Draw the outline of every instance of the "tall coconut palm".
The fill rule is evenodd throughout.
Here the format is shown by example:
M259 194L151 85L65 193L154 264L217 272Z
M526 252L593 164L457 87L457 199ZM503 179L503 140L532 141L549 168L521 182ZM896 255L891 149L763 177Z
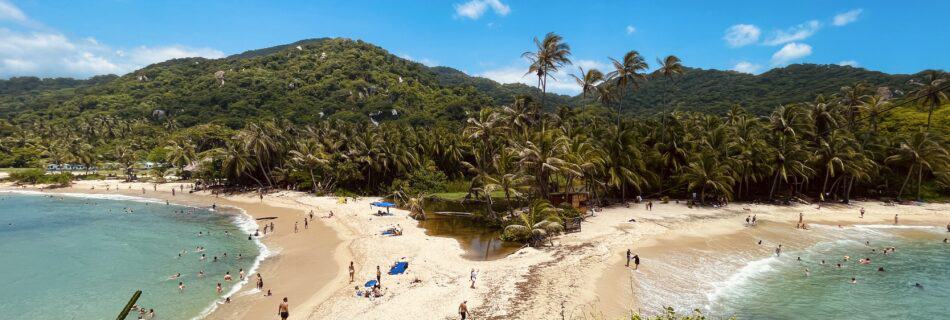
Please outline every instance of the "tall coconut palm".
M579 71L579 75L571 74L571 76L581 88L582 97L587 97L593 94L597 91L597 86L603 82L604 78L604 74L600 71L596 69L592 69L585 71L582 67L578 67Z
M851 130L855 130L855 117L859 114L860 108L863 104L863 100L866 96L868 89L867 85L859 82L851 86L847 86L841 87L839 91L835 96L838 100L838 103L845 108L845 112L847 115L848 123Z
M549 77L553 78L552 74L556 72L565 65L571 64L570 58L571 52L570 46L564 42L562 37L552 32L548 32L541 41L534 37L534 42L536 47L535 51L524 52L522 56L530 61L530 65L526 74L533 74L537 76L538 80L538 87L541 92L539 100L541 104L541 109L544 110L544 100L546 92L547 81Z
M872 96L867 96L862 100L863 108L869 115L873 136L877 136L878 130L879 117L881 117L890 105L890 102L880 95L870 95Z
M666 77L671 80L675 75L680 75L684 73L685 69L680 59L674 55L669 55L662 60L658 59L657 60L659 67L653 74Z
M927 132L918 132L913 134L908 138L901 142L894 154L886 158L885 163L892 164L902 163L909 164L907 175L898 193L898 200L902 196L907 183L915 168L917 169L917 188L916 197L919 202L921 199L920 193L924 170L935 172L940 172L945 171L950 163L950 155L945 147L939 143Z
M626 88L630 85L634 90L639 89L639 81L644 81L646 78L642 72L650 68L643 58L636 50L631 50L624 55L621 61L611 58L610 57L614 70L608 73L606 77L613 81L618 90L619 94L617 122L619 128L621 124L621 117Z
M184 177L184 167L196 160L196 153L194 144L187 140L179 140L173 140L164 148L166 152L166 161L178 169L178 177Z
M944 84L947 80L941 77L936 71L930 71L922 81L914 80L910 82L915 88L911 93L912 96L920 100L921 105L929 106L928 111L927 132L930 130L932 114L939 106L948 101L948 97L946 93L950 87Z

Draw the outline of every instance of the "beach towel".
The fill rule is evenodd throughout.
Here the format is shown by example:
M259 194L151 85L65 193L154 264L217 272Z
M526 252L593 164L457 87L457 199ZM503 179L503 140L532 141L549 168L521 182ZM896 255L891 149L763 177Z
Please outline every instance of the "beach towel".
M395 231L392 229L388 229L390 230L386 230L382 232L382 235L395 235Z
M396 275L404 273L408 267L408 262L398 262L397 264L390 269L389 274L392 275Z
M365 283L364 287L374 287L377 283L377 281L375 280L370 280Z

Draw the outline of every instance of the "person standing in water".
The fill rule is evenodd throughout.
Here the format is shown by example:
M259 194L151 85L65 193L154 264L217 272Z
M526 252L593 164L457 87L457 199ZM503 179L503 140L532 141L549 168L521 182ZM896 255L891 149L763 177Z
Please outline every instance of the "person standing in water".
M634 255L633 257L635 270L638 270L638 267L640 263L640 259L638 255Z
M467 319L468 312L467 307L467 301L463 301L460 305L458 310L460 315L461 320L463 320Z
M782 248L782 245L780 244L776 247L775 251L776 257L780 257L781 252Z
M865 213L865 211L864 207L861 207L860 210L860 218L863 218Z
M895 214L894 217L894 224L897 225L898 223L898 214Z
M630 249L627 249L626 254L626 267L629 267L630 265L630 261L632 257L632 253Z
M284 320L288 319L289 315L289 307L288 298L284 297L278 308L278 314L282 320Z

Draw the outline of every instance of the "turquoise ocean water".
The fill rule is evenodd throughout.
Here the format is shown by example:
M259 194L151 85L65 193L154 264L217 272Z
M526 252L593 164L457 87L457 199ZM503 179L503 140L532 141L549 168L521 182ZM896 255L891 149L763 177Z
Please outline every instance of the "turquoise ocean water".
M711 314L721 316L734 315L741 319L948 319L950 315L950 245L941 242L950 235L941 227L925 227L858 226L839 231L845 235L834 241L821 242L805 250L785 253L781 258L773 257L752 261L711 295L708 308ZM879 250L886 246L895 246L897 251L885 256ZM860 258L871 258L871 264L858 264ZM842 261L846 255L851 257L850 261ZM805 276L805 268L809 269L811 275ZM857 283L851 283L852 276ZM877 271L882 266L885 271Z
M144 291L137 305L156 310L157 319L191 319L210 311L214 304L237 288L239 268L248 272L258 264L257 258L264 249L258 242L247 240L247 230L253 230L253 222L236 211L231 213L179 206L122 196L47 196L35 194L0 193L0 285L0 318L9 320L30 319L114 319L136 289ZM201 262L195 246L204 246L207 259ZM225 271L234 275L234 281L223 282ZM216 294L215 284L221 282L224 294ZM180 294L178 289L178 281L184 282L186 289ZM169 275L181 273L180 280L168 280ZM203 270L206 276L199 278L197 273ZM182 249L188 252L178 258ZM219 262L212 262L214 256L219 258ZM136 313L127 319L137 319ZM200 232L211 235L196 236ZM127 207L134 213L125 213Z

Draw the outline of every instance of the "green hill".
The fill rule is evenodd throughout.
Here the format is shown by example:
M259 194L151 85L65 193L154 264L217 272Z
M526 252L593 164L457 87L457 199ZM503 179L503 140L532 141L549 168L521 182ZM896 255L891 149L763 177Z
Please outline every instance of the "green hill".
M99 76L88 80L21 78L0 81L0 118L15 123L26 123L38 120L66 121L79 116L91 117L108 116L130 119L174 120L185 127L206 123L216 123L238 129L249 119L287 119L297 123L307 123L323 118L365 122L399 121L417 125L463 121L466 113L484 107L510 104L519 95L537 95L538 89L522 84L501 84L485 78L474 77L448 67L430 67L398 57L377 46L362 41L338 38L305 39L290 44L249 51L219 59L187 58L158 63L122 76ZM812 100L816 94L832 94L842 86L861 82L903 90L911 76L886 74L859 68L822 65L794 65L755 75L726 71L688 68L685 73L672 79L652 78L624 99L625 112L648 115L673 109L722 113L733 104L741 104L755 114L765 114L780 104ZM548 111L562 105L575 107L594 103L590 100L549 93L545 100Z
M642 85L640 90L627 93L623 105L626 112L649 115L673 109L722 113L728 110L732 105L739 104L754 114L766 115L779 105L813 100L818 94L829 95L836 93L843 86L849 86L862 81L872 87L888 86L896 95L909 88L907 81L913 78L919 78L920 74L914 75L891 75L880 72L846 66L806 64L796 64L781 68L776 68L759 75L754 75L732 71L710 70L687 68L683 74L670 79L663 77L651 77Z

